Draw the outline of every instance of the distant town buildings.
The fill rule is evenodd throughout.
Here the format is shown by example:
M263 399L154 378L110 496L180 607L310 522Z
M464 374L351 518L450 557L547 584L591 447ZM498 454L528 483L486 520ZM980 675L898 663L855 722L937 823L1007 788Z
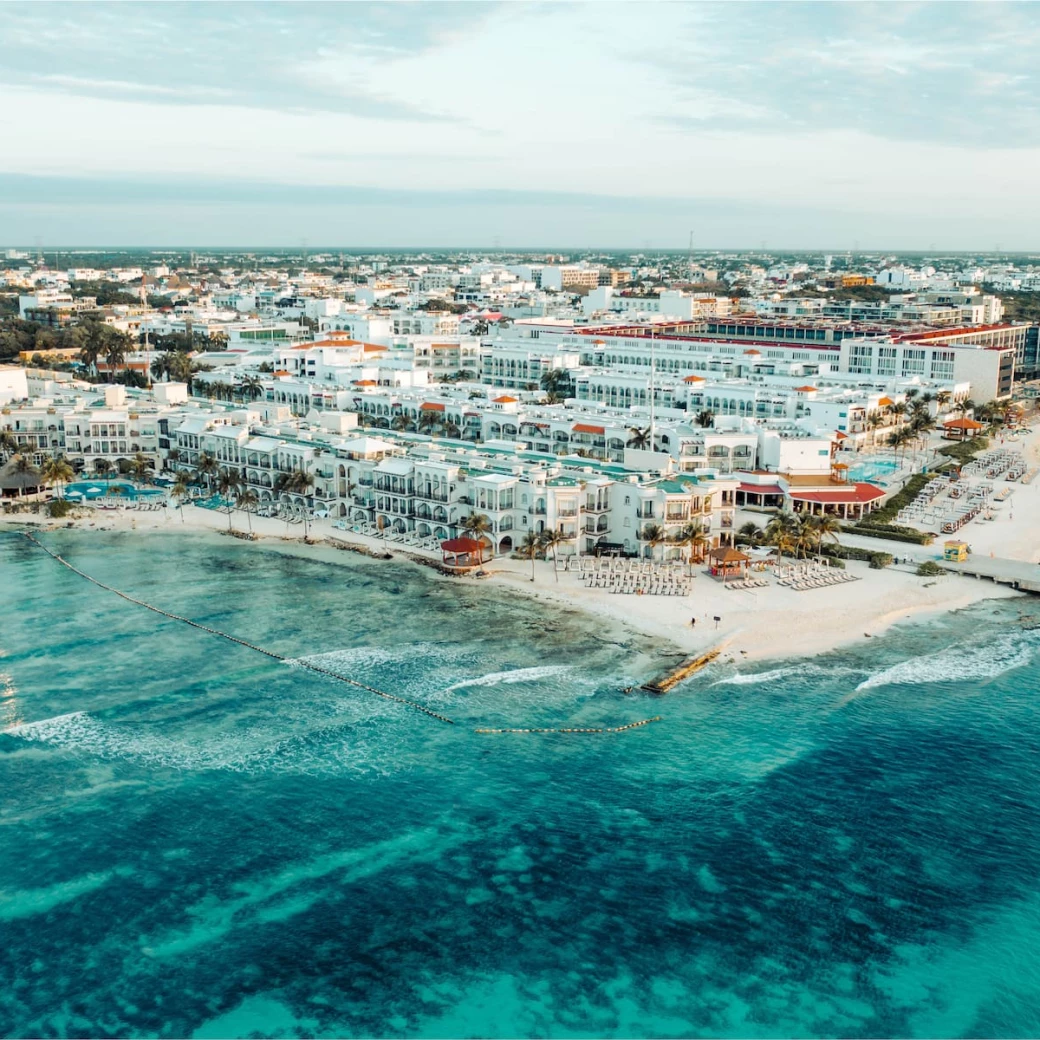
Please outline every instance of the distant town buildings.
M1007 321L996 285L1040 286L1040 271L999 265L912 266L886 257L852 271L833 255L810 261L745 257L588 259L507 257L331 256L289 266L275 257L194 257L190 265L166 259L113 268L94 261L58 270L10 249L0 270L0 289L37 337L0 368L0 424L29 455L62 454L82 473L122 467L142 455L157 472L192 469L204 455L239 472L263 505L288 496L349 522L437 538L453 537L470 511L487 514L497 551L510 551L528 531L560 530L572 552L609 545L643 553L647 524L672 530L696 521L714 546L731 544L736 506L808 508L824 500L857 517L874 506L876 488L847 478L847 462L900 429L908 400L917 397L938 422L966 402L1007 398L1017 380L1038 376L1038 326ZM85 360L80 339L59 337L100 325L125 336L126 347ZM310 489L287 491L277 477L301 469L313 479Z

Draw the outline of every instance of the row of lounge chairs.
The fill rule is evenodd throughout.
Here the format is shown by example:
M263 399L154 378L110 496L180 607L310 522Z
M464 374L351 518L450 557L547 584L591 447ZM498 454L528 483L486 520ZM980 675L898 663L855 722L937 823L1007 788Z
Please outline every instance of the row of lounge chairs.
M859 580L856 576L843 571L836 571L829 573L822 573L812 577L799 579L781 579L778 583L789 587L797 591L804 591L842 584Z
M767 587L771 584L768 580L762 579L743 579L745 580L731 581L726 581L724 587L728 589L747 590L751 590L759 588Z
M376 525L365 522L350 524L342 519L332 522L332 527L335 529L412 547L431 552L437 551L440 547L440 540L434 537L424 537L412 532L400 532L389 530L382 532Z

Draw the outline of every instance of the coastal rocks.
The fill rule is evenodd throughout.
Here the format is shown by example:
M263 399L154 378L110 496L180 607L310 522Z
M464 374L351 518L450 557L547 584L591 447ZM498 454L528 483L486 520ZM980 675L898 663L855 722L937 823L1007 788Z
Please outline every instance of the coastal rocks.
M332 537L326 537L325 543L338 550L353 552L372 559L379 559L383 560L392 559L392 554L382 552L378 552L357 544L343 541Z
M220 530L218 533L224 536L228 536L240 539L254 542L260 540L260 536L256 533L231 529L233 530Z

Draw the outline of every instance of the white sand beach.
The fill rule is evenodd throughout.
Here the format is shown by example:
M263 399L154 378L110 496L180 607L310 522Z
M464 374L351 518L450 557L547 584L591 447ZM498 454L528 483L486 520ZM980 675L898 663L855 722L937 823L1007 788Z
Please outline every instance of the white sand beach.
M729 588L710 576L702 565L696 565L689 596L620 595L603 588L587 588L576 571L559 569L558 577L550 561L535 561L533 574L530 561L497 558L484 565L485 576L444 577L446 581L488 581L528 596L592 614L694 653L724 646L724 656L747 660L798 657L821 653L880 634L889 626L959 609L981 600L1019 595L1008 588L953 574L938 578L917 578L913 565L871 571L866 563L848 562L846 571L858 580L800 592L777 584L770 571L755 576L770 580L766 587L747 591ZM228 513L188 505L181 511L173 507L146 512L123 507L105 510L83 509L81 519L54 521L28 514L5 515L0 523L56 529L71 526L84 531L137 531L143 536L176 537L195 532L227 532ZM303 555L318 555L334 564L337 554L330 553L328 539L403 558L439 559L439 555L334 528L330 520L317 520L310 525L310 544L304 544L302 527L279 520L251 516L252 529L263 543ZM1024 504L1013 521L986 525L989 529L1005 528L1002 547L1021 546L1035 552L1025 499L1040 492L1040 484L1019 490ZM231 516L236 530L246 530L246 516L238 511ZM934 547L914 553L920 557L936 555ZM878 546L901 553L900 544Z

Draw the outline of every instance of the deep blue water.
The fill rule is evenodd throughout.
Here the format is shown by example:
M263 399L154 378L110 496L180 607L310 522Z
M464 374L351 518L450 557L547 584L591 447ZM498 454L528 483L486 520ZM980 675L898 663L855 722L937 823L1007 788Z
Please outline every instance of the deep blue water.
M655 665L637 639L503 592L438 580L420 568L337 554L332 565L221 539L75 532L42 536L76 566L144 599L292 656L316 657L369 683L425 702L460 721L453 727L149 613L88 585L13 533L0 537L0 1035L718 1036L1034 1036L1040 1034L1040 631L1031 630L1040 602L998 601L810 662L708 671L661 700L619 693ZM475 725L611 725L659 713L663 722L614 737L478 736Z

